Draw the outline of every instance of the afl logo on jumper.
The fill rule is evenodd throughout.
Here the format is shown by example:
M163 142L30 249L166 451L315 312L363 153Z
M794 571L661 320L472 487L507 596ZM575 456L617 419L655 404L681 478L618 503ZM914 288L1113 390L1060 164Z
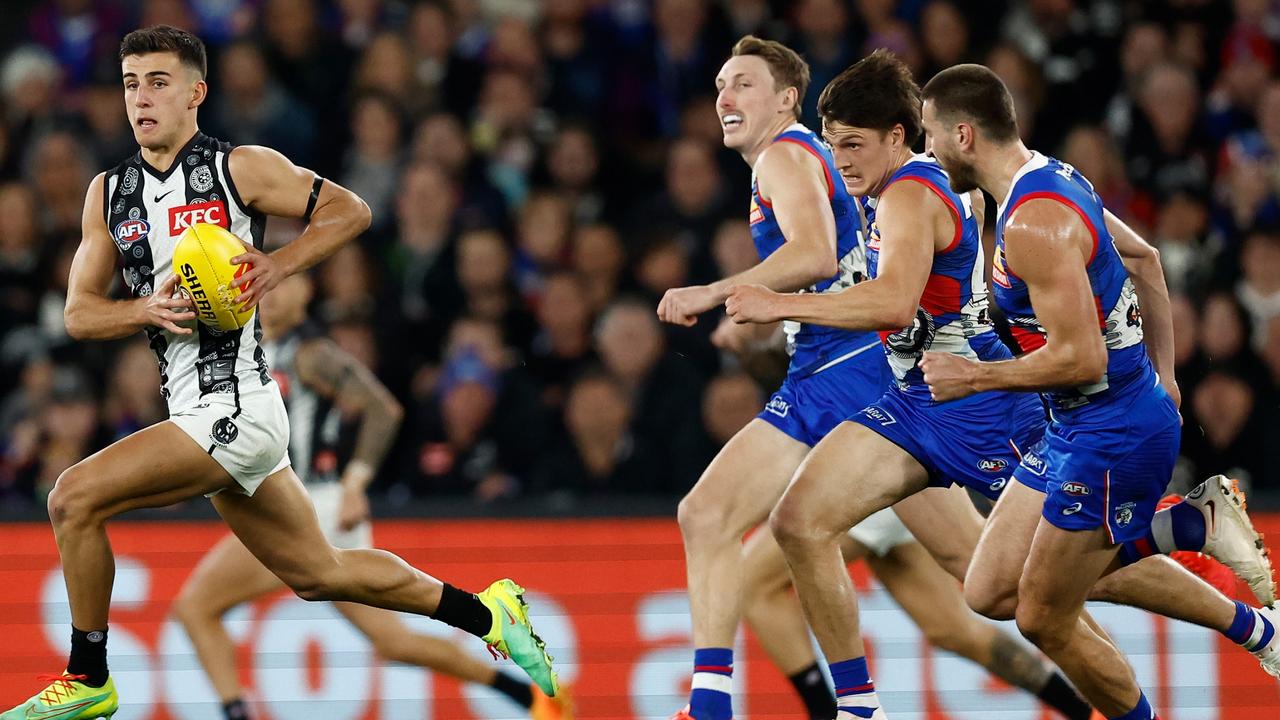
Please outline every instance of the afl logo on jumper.
M233 442L238 436L238 428L229 417L223 417L214 423L211 430L210 436L214 443L221 446L226 446Z
M130 244L136 241L144 239L150 231L150 227L147 221L139 219L128 219L118 224L113 233L118 244L125 245Z
M220 201L199 202L169 209L169 231L171 236L177 236L195 223L205 223L218 225L226 229L230 229L228 217L224 203Z

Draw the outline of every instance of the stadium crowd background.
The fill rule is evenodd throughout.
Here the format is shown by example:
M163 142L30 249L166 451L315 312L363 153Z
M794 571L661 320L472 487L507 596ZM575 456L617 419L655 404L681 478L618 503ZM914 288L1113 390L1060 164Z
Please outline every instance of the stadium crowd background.
M38 509L61 470L110 441L166 417L153 356L140 336L111 344L72 342L63 330L62 307L88 181L136 150L124 113L116 52L121 35L137 26L165 23L195 31L209 44L211 95L199 113L202 130L232 142L266 144L361 194L374 212L371 230L315 271L314 316L332 338L374 368L406 406L406 423L374 491L397 500L453 496L496 507L514 497L581 499L636 494L675 498L691 485L720 444L759 411L767 392L710 343L715 314L689 329L658 325L653 309L665 288L716 279L756 262L745 214L750 169L721 143L712 81L734 40L748 32L784 41L801 51L813 68L805 121L816 128L813 105L826 81L870 49L887 46L909 61L920 83L953 62L984 61L1001 75L1014 93L1025 140L1079 167L1113 209L1160 248L1173 295L1185 427L1179 482L1228 469L1260 490L1280 490L1280 78L1280 8L1267 0L1075 1L769 0L45 0L7 3L0 29L0 509ZM291 240L299 226L274 218L268 225L269 246Z

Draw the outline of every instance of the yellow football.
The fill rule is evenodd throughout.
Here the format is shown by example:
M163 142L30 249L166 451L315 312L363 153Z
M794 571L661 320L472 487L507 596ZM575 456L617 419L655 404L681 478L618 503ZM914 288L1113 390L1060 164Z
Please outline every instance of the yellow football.
M180 291L193 302L196 316L199 321L219 331L235 330L246 325L253 318L254 310L241 311L236 300L242 291L230 283L248 269L248 265L233 266L230 259L244 253L245 247L236 236L220 226L206 223L194 223L183 232L178 241L173 253L173 272L177 275Z

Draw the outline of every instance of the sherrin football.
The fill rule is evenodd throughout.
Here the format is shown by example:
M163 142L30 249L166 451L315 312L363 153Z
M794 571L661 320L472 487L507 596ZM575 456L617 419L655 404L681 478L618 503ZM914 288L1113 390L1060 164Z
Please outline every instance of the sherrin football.
M235 235L220 226L206 223L195 223L185 230L179 239L173 253L173 271L178 278L180 291L193 302L197 320L219 331L231 331L245 326L253 316L255 310L241 311L236 301L242 290L231 284L233 280L248 269L248 265L233 266L230 259L244 253L244 245Z

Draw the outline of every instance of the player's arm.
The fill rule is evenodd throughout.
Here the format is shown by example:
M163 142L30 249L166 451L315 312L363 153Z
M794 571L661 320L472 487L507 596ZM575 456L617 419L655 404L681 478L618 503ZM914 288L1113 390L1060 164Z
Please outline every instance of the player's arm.
M320 395L333 400L342 408L358 415L360 422L352 457L342 473L342 481L345 486L363 492L382 464L399 430L404 414L403 408L388 389L361 363L330 340L322 338L305 342L297 351L295 362L300 381Z
M89 184L82 219L82 239L75 254L69 276L67 299L64 311L64 322L69 335L76 340L110 340L129 336L149 326L159 327L175 334L190 334L192 330L177 325L195 318L190 303L186 299L173 296L178 277L172 274L148 297L129 300L113 300L108 295L117 266L117 251L104 219L103 202L105 174L100 174Z
M371 221L371 213L366 203L351 191L304 168L298 167L277 151L265 147L248 145L235 148L229 156L229 170L242 200L248 207L267 215L305 219L309 222L299 237L269 255L248 247L245 254L232 259L232 263L244 263L253 266L234 282L244 289L240 297L241 306L251 308L284 277L306 269L326 258L367 229Z
M1039 199L1026 202L1017 209L1005 226L1005 256L1008 267L1026 282L1036 315L1046 331L1045 345L1010 361L974 362L950 353L927 352L920 366L936 400L946 400L988 390L1036 391L1098 382L1106 372L1107 355L1086 268L1090 243L1085 227L1074 212L1055 200Z
M896 330L911 324L928 279L940 226L954 231L954 224L950 212L940 199L920 182L896 182L884 192L878 203L876 220L882 239L876 278L862 282L837 293L778 294L758 287L737 287L725 305L730 317L739 322L768 322L783 319L854 330Z
M1171 303L1158 250L1146 241L1112 213L1106 210L1105 217L1107 228L1115 240L1115 246L1133 283L1137 293L1142 314L1142 326L1145 344L1163 384L1175 401L1181 403L1175 377L1174 341Z
M332 399L343 409L360 415L360 423L352 458L343 469L340 481L343 493L338 522L340 530L348 531L371 517L366 490L384 460L402 422L403 408L382 383L366 368L330 340L318 339L301 345L294 360L301 381L322 396Z
M777 291L790 292L802 289L835 274L837 269L835 220L832 214L825 173L820 160L796 143L780 142L771 146L762 153L756 165L756 176L760 195L770 202L786 243L767 258L746 271L708 285L667 290L657 310L661 320L690 326L696 322L696 316L723 303L733 287L746 284L758 284Z

